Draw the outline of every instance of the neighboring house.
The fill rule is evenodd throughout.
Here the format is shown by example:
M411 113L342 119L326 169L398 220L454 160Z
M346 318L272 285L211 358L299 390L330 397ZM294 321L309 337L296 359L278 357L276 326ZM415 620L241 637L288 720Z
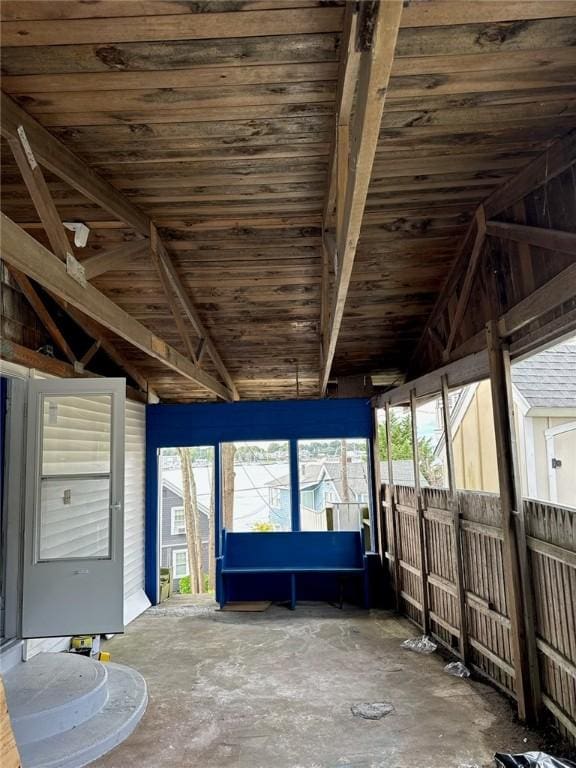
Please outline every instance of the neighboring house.
M303 530L327 530L326 508L333 509L333 524L335 530L358 530L363 509L369 506L369 482L367 461L349 461L346 466L347 479L345 492L340 461L322 461L303 464L299 468L301 526ZM270 523L278 530L290 529L290 513L291 505L290 476L286 475L269 483Z
M521 479L523 495L576 508L576 339L549 349L512 366L513 394ZM486 380L464 388L451 414L456 485L462 489L498 492L498 475L490 385ZM443 451L445 441L442 436L436 449L437 456Z
M164 477L162 481L161 522L161 566L172 568L173 586L175 591L179 591L179 579L190 574L189 567L184 512L181 473L177 470L168 472L170 479ZM208 573L209 520L209 509L203 502L198 502L200 515L200 529L202 556L202 569L204 573Z
M410 459L405 460L392 460L392 467L393 481L395 485L400 485L414 487L415 483L414 476L414 462ZM388 483L388 461L380 461L380 474L382 483ZM430 486L424 475L420 471L419 475L421 488Z

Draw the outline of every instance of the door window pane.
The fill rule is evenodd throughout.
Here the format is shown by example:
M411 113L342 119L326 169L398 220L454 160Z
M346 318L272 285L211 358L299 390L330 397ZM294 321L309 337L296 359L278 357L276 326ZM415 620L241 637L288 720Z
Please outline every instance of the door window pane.
M111 420L112 402L109 395L59 396L47 395L43 398L42 470L42 475L110 473L111 440Z
M42 431L40 464L41 468L37 543L39 560L82 558L106 558L110 556L110 479L112 399L110 395L46 396L42 400L41 423Z
M328 530L353 531L361 529L363 520L369 521L369 488L368 445L366 439L337 439L333 440L307 440L299 442L300 523L302 531L323 531Z

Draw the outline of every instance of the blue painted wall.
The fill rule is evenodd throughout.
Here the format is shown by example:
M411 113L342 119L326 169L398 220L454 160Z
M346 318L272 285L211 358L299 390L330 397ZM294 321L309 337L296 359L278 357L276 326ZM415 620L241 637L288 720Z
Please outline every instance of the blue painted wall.
M158 501L158 452L160 448L188 446L215 446L216 468L220 466L219 444L223 442L258 440L290 440L290 460L292 503L292 530L299 530L299 495L297 441L303 439L368 438L371 452L373 424L370 402L366 399L338 399L331 400L264 401L204 404L163 404L147 406L146 436L146 591L153 604L158 601L159 538ZM221 522L220 503L220 472L216 471L216 548L219 555Z

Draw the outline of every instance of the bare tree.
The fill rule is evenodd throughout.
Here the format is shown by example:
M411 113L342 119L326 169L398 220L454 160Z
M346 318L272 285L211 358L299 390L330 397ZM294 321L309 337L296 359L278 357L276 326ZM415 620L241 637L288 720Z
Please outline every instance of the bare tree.
M222 446L222 488L223 510L223 526L226 530L233 531L233 512L234 490L234 462L236 450L236 446L232 443L224 443Z
M190 449L186 448L177 448L180 460L183 484L183 499L190 577L191 593L198 594L204 591L201 554L201 544L196 484L193 472Z
M341 466L341 475L342 497L342 502L349 502L350 498L348 479L347 450L346 440L344 438L341 442L341 450L340 454Z
M209 533L208 556L208 561L209 589L212 590L215 588L215 468L213 465L211 474L210 491L209 518Z

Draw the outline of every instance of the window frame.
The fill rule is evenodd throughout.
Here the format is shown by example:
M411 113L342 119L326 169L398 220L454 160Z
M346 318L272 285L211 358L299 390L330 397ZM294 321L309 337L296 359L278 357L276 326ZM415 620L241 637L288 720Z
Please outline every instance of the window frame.
M186 535L186 527L185 516L183 522L183 530L181 531L176 529L175 518L175 512L181 510L184 516L184 505L176 505L171 507L170 513L171 517L171 536Z
M190 575L190 567L189 563L188 550L184 548L177 549L172 549L172 574L174 579L179 579L184 578ZM184 552L186 563L186 573L177 574L177 569L176 556Z

